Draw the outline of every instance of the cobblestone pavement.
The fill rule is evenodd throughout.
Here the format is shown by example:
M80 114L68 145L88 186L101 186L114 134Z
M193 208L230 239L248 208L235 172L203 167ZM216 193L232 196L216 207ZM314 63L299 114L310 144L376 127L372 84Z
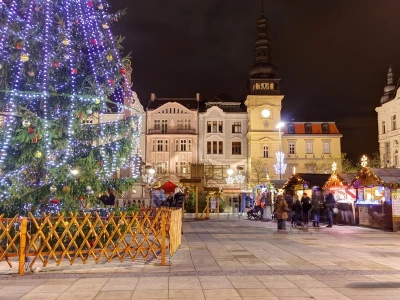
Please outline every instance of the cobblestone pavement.
M18 277L16 267L10 269L5 262L0 263L0 299L75 299L185 299L270 299L358 299L367 300L378 299L389 300L400 299L400 234L358 227L341 226L314 228L292 228L288 226L286 231L278 231L276 222L250 221L240 217L227 214L217 220L197 221L186 219L183 226L184 230L182 245L178 251L170 260L171 266L155 266L156 261L146 262L116 262L95 264L91 262L85 265L78 263L71 266L64 262L61 266L49 265L41 269L38 273Z

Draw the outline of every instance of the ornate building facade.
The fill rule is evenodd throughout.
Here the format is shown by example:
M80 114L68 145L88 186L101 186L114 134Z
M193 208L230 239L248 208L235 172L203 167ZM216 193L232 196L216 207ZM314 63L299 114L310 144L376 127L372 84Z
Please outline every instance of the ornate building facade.
M380 100L380 106L375 109L378 116L378 140L381 163L381 167L400 167L400 158L399 153L400 149L399 145L400 141L400 128L397 116L400 116L400 93L394 84L394 74L392 69L390 66L387 76L387 84L384 88L384 93Z

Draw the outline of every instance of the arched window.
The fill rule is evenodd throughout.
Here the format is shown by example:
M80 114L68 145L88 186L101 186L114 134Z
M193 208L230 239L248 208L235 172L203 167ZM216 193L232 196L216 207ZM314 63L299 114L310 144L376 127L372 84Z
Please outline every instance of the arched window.
M288 134L295 134L295 125L293 123L289 123L287 127L288 129Z
M305 133L308 134L312 134L312 125L309 123L307 123L303 126L305 126Z
M394 155L394 163L395 167L398 167L399 163L398 158L398 150L395 150Z
M269 156L269 151L268 146L264 146L263 149L263 156L264 158L268 158Z

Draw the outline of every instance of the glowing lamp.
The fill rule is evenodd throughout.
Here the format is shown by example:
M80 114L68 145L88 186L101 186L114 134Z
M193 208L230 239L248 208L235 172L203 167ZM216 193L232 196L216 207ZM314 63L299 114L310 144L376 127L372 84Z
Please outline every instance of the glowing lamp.
M29 61L29 55L25 53L22 53L20 57L21 61L25 62Z

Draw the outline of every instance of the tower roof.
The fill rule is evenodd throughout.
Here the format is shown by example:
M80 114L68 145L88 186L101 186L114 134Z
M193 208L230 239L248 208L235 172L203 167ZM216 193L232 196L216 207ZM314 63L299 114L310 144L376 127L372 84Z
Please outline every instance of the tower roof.
M277 67L272 64L271 59L271 43L268 36L268 20L264 16L264 10L263 1L261 1L262 5L262 10L261 15L257 22L257 28L258 32L256 41L255 42L255 53L254 64L249 70L249 78L257 79L258 78L262 79L267 78L275 78L277 73Z
M394 99L395 95L396 85L395 87L393 79L394 79L394 74L391 66L390 66L388 71L387 78L387 84L384 88L384 93L380 100L381 104L385 103L393 99Z

